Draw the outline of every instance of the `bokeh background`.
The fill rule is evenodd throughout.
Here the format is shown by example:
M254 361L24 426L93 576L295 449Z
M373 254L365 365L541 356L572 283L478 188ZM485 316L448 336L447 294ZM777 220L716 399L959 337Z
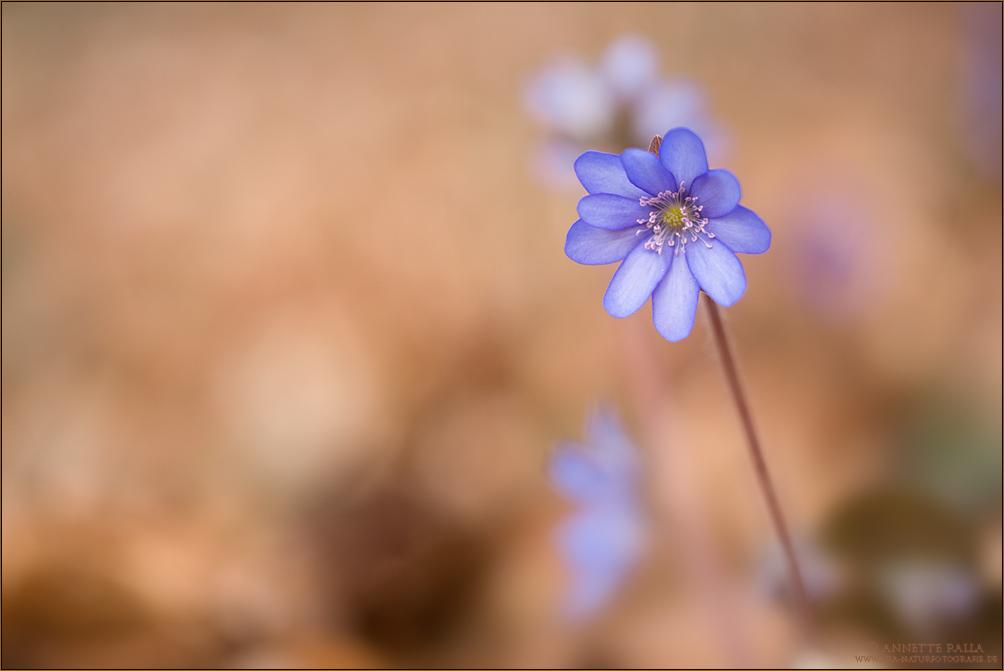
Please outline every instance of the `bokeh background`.
M969 644L1001 660L1001 444L1002 357L1001 5L615 4L140 5L4 4L2 10L2 443L3 666L679 666L856 664L854 657L897 643ZM703 306L693 335L673 345L655 335L648 306L624 321L605 315L600 298L615 267L579 267L562 252L581 192L542 178L535 152L551 131L527 110L527 92L541 68L571 57L594 68L609 44L625 34L652 41L662 76L684 78L703 95L703 112L723 138L711 161L740 177L746 205L761 215L775 234L768 254L743 258L750 289L726 314L781 502L806 558L818 630L815 644L800 638L770 524L706 329ZM649 547L611 602L587 621L562 618L570 565L554 542L554 528L575 508L548 481L548 460L559 439L582 439L585 416L601 401L618 412L648 466L640 497L652 503ZM719 565L715 579L735 621L719 627L682 560L680 528L659 509L659 448L685 453L687 496ZM626 371L639 337L654 354L645 361L670 391L673 440L644 444L645 406Z

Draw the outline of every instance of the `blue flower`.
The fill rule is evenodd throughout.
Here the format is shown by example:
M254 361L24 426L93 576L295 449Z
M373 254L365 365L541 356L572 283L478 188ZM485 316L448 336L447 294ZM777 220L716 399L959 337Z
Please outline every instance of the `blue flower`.
M616 100L608 84L603 77L579 57L571 56L552 63L540 70L524 89L524 100L527 110L542 125L564 136L581 140L592 138L603 132L612 124L616 111Z
M686 126L702 137L709 155L720 157L727 155L730 142L726 128L706 112L706 95L702 86L689 79L678 78L674 79L659 79L651 82L638 96L633 105L633 136L638 143L647 143L654 135L662 133L667 127Z
M704 137L712 154L725 150L728 143L724 129L707 115L704 90L696 83L684 78L659 76L659 52L652 41L640 35L627 34L617 39L608 46L597 65L593 66L580 55L568 54L538 70L524 82L522 94L525 109L547 134L533 150L532 167L535 175L551 187L570 190L578 187L569 161L561 158L571 151L573 159L589 147L605 146L618 149L639 142L647 142L654 134L672 126L687 126L694 129Z
M600 63L599 72L610 88L619 99L629 103L637 98L658 79L659 57L656 47L651 41L640 35L626 34L611 43L604 52Z
M880 243L883 230L875 224L868 209L859 205L869 197L869 185L865 183L854 186L827 178L818 185L803 181L799 197L789 199L787 216L796 228L791 234L796 255L790 267L792 278L791 284L804 304L819 318L841 324L861 316L888 282L883 270L897 260L898 246L885 244L860 245L857 241L866 234L873 243ZM849 189L858 195L857 202L849 203L844 195Z
M566 614L577 621L596 613L610 598L636 563L644 548L647 530L637 493L639 472L636 449L625 435L615 415L608 411L598 411L591 416L587 425L588 444L564 443L555 450L550 467L550 476L555 486L565 497L582 506L579 511L557 528L557 541L572 570L572 580L564 605Z
M624 318L638 311L651 295L655 328L668 341L678 341L690 334L694 323L700 289L725 308L742 298L746 288L745 274L736 253L760 254L770 248L771 232L755 213L739 204L741 193L739 182L730 172L720 169L709 170L703 143L690 129L676 128L665 134L658 155L639 149L627 149L619 155L589 151L577 158L574 167L579 180L589 193L578 202L579 217L567 234L565 253L575 262L594 265L623 261L611 280L603 301L604 308L613 317Z

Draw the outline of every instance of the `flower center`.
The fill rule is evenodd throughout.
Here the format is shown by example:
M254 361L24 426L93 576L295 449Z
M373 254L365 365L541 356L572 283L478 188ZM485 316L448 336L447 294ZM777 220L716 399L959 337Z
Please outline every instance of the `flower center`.
M661 254L664 246L674 247L674 255L685 252L686 243L701 240L708 248L712 247L710 240L716 236L705 228L709 219L700 216L703 207L697 204L697 198L686 195L686 186L682 184L677 192L664 191L653 197L644 197L639 200L641 205L653 208L647 219L637 219L638 223L647 226L644 230L651 231L652 237L645 243L644 247ZM639 229L638 235L644 231Z
M678 205L666 208L662 213L662 225L679 229L685 225L685 221L688 219L688 215L684 208Z

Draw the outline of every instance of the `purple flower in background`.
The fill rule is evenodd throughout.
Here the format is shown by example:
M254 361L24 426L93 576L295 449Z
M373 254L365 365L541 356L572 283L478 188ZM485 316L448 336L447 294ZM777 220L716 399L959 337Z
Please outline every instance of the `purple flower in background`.
M565 252L575 262L594 265L623 261L614 275L602 302L610 316L624 318L636 312L651 296L655 328L668 341L678 341L690 334L694 323L700 289L725 308L737 302L746 290L744 270L735 253L760 254L770 248L771 232L755 213L739 204L741 193L739 182L730 172L720 169L709 170L703 143L690 129L676 128L665 134L658 155L631 147L619 155L588 151L575 160L575 172L588 193L578 203L579 218L567 233Z
M637 493L639 471L636 450L612 412L599 410L587 420L587 444L566 443L558 446L553 455L550 466L550 477L556 488L571 501L581 505L581 509L557 528L557 539L563 554L571 566L572 580L564 605L566 614L577 621L597 612L611 597L637 562L645 546L646 527Z
M653 42L639 35L624 35L610 44L603 55L599 68L600 75L620 101L629 102L642 95L647 87L658 79L659 57Z
M703 89L693 81L679 79L675 80L662 79L653 82L640 94L634 104L633 117L633 138L637 144L648 143L654 135L663 133L666 128L685 127L692 129L707 142L709 151L713 155L722 153L726 144L724 131L705 114L706 101Z
M625 35L612 42L605 51L597 67L592 67L579 55L568 55L545 66L531 77L522 88L525 109L548 133L533 151L534 170L542 180L555 187L575 187L575 177L565 156L577 156L589 146L606 146L617 149L646 141L667 127L686 126L694 129L707 139L713 153L725 148L724 131L705 114L705 97L700 86L688 80L660 77L658 51L650 39L637 35Z
M538 122L562 135L581 140L587 139L605 131L614 119L616 101L610 89L599 72L594 71L581 58L567 57L542 69L524 90L524 98L527 109Z
M861 315L885 289L902 252L893 243L881 244L886 233L874 221L874 208L863 206L872 195L871 185L850 183L828 176L801 184L797 194L786 203L793 241L790 249L798 254L788 268L792 273L790 287L810 310L819 318L837 323L845 323ZM874 245L861 245L857 241L867 234ZM848 203L845 195L848 191L857 194L856 202ZM846 169L844 175L850 174L852 169Z

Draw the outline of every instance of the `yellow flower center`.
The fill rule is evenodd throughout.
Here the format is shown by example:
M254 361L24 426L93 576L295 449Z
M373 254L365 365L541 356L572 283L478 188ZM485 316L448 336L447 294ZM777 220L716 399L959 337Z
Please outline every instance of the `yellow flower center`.
M662 223L664 227L679 229L683 228L688 218L684 208L678 205L667 207L662 213Z

